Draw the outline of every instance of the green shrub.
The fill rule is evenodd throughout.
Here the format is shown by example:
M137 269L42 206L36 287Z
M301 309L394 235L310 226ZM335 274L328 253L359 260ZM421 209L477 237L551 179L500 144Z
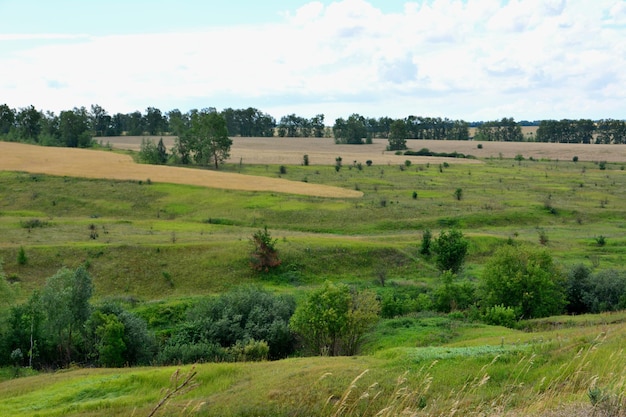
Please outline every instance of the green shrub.
M487 324L507 327L514 328L516 324L518 315L514 308L502 305L495 305L487 308L483 317L483 321Z

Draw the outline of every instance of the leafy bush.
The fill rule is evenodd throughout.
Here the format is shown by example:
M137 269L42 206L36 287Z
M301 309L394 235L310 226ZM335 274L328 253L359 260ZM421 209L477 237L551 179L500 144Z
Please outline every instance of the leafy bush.
M325 286L310 294L306 301L298 306L290 322L290 326L302 339L307 349L315 354L335 356L340 355L355 355L365 332L379 319L380 306L375 293L368 291L356 292L351 290L345 285L335 285L326 281Z
M565 295L565 284L563 276L547 251L542 251L519 245L504 245L498 249L487 263L483 271L481 286L483 308L487 309L496 306L510 307L515 310L517 318L538 318L562 313L566 304Z
M229 348L239 343L247 344L250 340L263 341L269 346L268 355L269 359L277 359L286 357L294 351L294 338L289 329L288 323L295 309L295 302L292 297L282 296L275 296L263 290L253 287L247 287L212 298L205 299L190 309L186 320L177 326L167 345L186 345L199 343L214 344L223 348Z
M516 324L517 318L517 314L515 310L511 307L506 306L502 305L495 305L487 308L483 316L483 321L487 324L507 327L514 328Z

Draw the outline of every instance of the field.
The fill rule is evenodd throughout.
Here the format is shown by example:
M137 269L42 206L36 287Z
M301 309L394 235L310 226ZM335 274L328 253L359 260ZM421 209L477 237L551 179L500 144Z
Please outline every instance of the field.
M401 292L438 284L438 273L431 260L418 254L423 231L457 227L470 239L470 250L463 276L478 281L485 263L496 248L511 239L538 246L541 233L549 238L545 246L564 270L581 262L596 271L611 268L623 270L626 252L626 226L623 209L626 205L626 146L491 143L439 141L409 141L410 149L471 154L478 159L408 157L384 151L385 140L362 146L338 146L329 139L234 138L230 161L219 171L137 165L125 151L51 149L0 142L0 259L15 296L4 305L23 301L60 267L87 264L95 283L95 301L119 299L141 312L251 284L300 298L327 280L380 291ZM382 320L366 339L361 355L353 358L291 358L275 362L206 364L196 365L198 387L173 399L156 415L244 416L310 416L404 415L463 415L556 416L622 415L626 380L624 357L626 312L551 318L526 322L521 331L467 321L458 315L425 314ZM76 369L11 379L11 369L0 374L0 416L146 416L164 395L177 368L152 368ZM250 234L266 225L276 238L283 264L274 274L260 276L249 269ZM102 143L124 150L137 150L142 138L104 138ZM29 260L25 266L17 262L19 247L24 248ZM343 158L343 169L334 171L335 157ZM311 166L302 166L302 155L309 155ZM463 199L454 198L456 189L462 189ZM596 243L599 236L606 238L606 245ZM192 367L181 367L182 376Z
M345 164L356 160L363 163L369 159L376 165L401 164L408 158L414 163L437 162L425 157L405 157L386 150L388 141L383 139L374 139L371 145L356 146L350 145L336 145L332 138L248 138L234 137L229 162L233 164L282 164L297 165L302 163L303 154L308 154L312 165L334 165L336 156L341 156ZM483 159L504 157L513 158L518 154L527 158L571 161L574 156L578 156L581 161L597 161L620 162L626 161L626 145L596 145L523 142L482 142L482 149L478 149L478 141L407 140L408 148L415 151L425 148L435 152L457 152ZM95 138L102 144L108 144L118 149L140 150L142 137L122 137ZM174 137L163 137L164 143L169 150L174 145ZM161 137L144 137L157 142ZM472 161L454 161L458 163L472 163Z

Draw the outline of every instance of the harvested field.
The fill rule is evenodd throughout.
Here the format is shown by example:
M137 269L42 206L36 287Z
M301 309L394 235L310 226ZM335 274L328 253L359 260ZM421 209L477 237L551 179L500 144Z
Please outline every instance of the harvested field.
M216 188L255 191L269 191L325 197L355 198L363 196L359 191L309 183L291 181L275 178L261 177L207 170L150 165L136 164L130 156L111 152L83 149L46 147L9 142L0 142L0 170L47 174L51 175L124 180L135 180L194 185Z
M304 153L309 155L310 165L334 165L336 156L341 156L345 165L354 161L363 162L370 159L375 165L401 164L408 159L415 163L440 163L445 160L450 163L481 163L476 160L409 156L399 155L385 150L388 143L386 139L375 139L371 145L336 145L333 139L327 138L258 138L234 137L231 152L230 163L259 164L301 164ZM479 142L471 141L408 140L407 144L412 151L426 148L434 152L457 152L481 158L513 158L519 154L526 158L557 160L571 160L575 155L582 161L626 162L626 145L569 144L523 142L481 142L482 149L477 148ZM107 137L97 139L102 143L121 149L140 150L142 137ZM168 150L174 143L174 137L162 137ZM157 142L160 137L150 137Z

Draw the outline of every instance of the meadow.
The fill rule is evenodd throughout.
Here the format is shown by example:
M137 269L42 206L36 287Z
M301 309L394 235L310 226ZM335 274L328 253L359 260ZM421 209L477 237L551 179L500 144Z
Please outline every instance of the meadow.
M96 300L116 299L129 304L138 312L171 307L197 296L217 294L249 283L300 297L328 280L381 291L405 291L438 284L439 274L431 259L418 254L423 230L461 229L471 244L463 276L477 281L483 267L496 248L511 239L539 246L540 236L548 237L544 245L564 270L581 263L595 270L623 269L626 239L623 209L626 203L625 146L580 145L485 143L416 141L407 143L413 150L454 151L474 155L476 159L409 157L383 151L382 144L344 147L311 139L235 139L230 160L220 172L244 177L243 184L271 184L264 188L238 188L208 176L199 183L192 180L212 171L133 165L131 153L88 150L95 158L74 154L55 165L48 148L36 148L44 154L22 158L19 166L9 164L7 151L0 154L0 259L15 296L4 305L25 300L62 266L87 265L95 284ZM256 415L399 415L407 408L414 415L606 415L622 408L624 391L624 313L562 317L528 321L518 331L471 322L456 314L425 314L382 320L368 336L359 356L348 358L292 358L274 362L195 365L193 380L200 385L168 402L159 415L251 416ZM0 385L0 415L28 416L43 415L147 415L162 397L177 368L77 369L10 379L12 370L4 371ZM271 274L255 274L248 265L251 234L266 225L276 239L283 265ZM120 176L99 178L93 164L102 159ZM17 260L22 247L29 260L22 266ZM335 157L342 156L343 168L335 170ZM304 153L310 156L311 166L301 164ZM132 148L129 144L109 143L116 148ZM192 367L182 367L179 374L182 378ZM44 171L46 165L57 167L58 171ZM323 188L335 194L314 194ZM82 171L73 171L82 159ZM21 151L12 147L12 158ZM270 188L279 183L288 188Z

